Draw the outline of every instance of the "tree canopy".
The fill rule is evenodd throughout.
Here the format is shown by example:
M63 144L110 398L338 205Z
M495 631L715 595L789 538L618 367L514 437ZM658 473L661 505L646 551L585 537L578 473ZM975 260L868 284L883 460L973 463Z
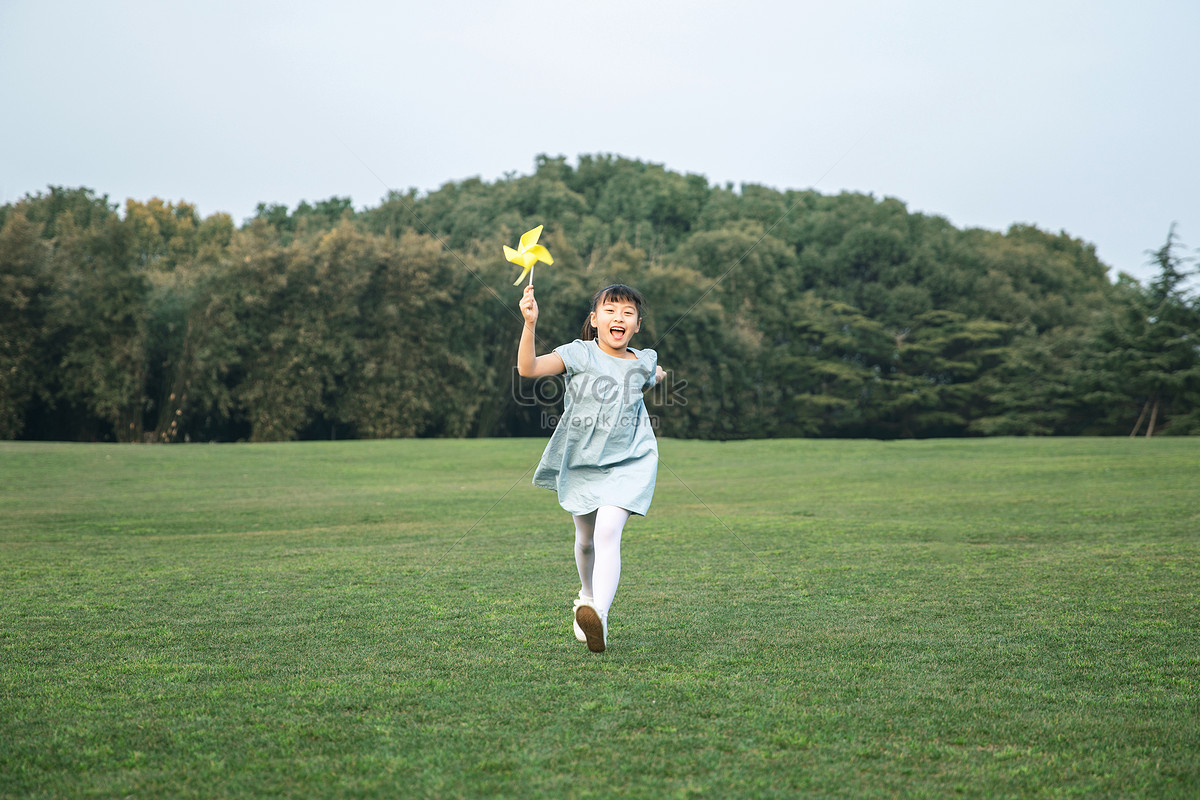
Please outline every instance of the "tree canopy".
M520 379L513 368L521 324L513 270L499 250L539 223L556 264L537 270L539 353L576 338L593 291L615 281L637 286L649 300L644 325L632 345L656 348L671 377L646 397L660 435L716 439L782 436L906 437L1200 432L1200 304L1187 287L1193 264L1171 227L1164 245L1149 254L1160 275L1146 287L1124 275L1114 282L1087 242L1020 224L1001 232L957 228L941 217L910 212L900 200L853 193L831 195L753 185L721 186L653 164L609 155L583 155L576 162L541 155L532 174L450 182L433 192L392 192L376 206L357 210L346 197L288 207L264 203L239 227L224 213L203 218L187 202L127 201L123 210L91 189L51 187L0 209L0 438L174 442L366 437L543 435L561 402L561 381Z

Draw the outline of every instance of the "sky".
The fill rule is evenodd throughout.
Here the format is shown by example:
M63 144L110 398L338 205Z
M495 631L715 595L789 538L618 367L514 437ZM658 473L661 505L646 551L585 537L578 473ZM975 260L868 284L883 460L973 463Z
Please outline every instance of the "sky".
M1145 252L1161 246L1172 223L1189 256L1200 244L1200 2L1046 0L977 3L954 0L794 2L625 2L386 2L382 0L197 2L0 0L0 204L57 186L90 188L122 206L127 198L192 202L202 216L226 211L240 224L260 202L286 204L349 196L357 208L377 206L389 189L427 191L474 176L488 181L533 172L536 156L614 153L725 183L896 197L914 211L946 217L956 226L1003 230L1020 222L1093 243L1103 263L1145 281L1155 273Z

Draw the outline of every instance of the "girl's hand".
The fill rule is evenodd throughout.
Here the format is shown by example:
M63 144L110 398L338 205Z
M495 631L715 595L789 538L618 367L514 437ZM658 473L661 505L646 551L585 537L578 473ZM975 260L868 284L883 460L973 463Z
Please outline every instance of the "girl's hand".
M666 375L666 371L660 366L656 364L656 370L655 383L661 383L665 379Z
M538 306L534 294L534 287L530 285L525 288L519 307L527 325L534 325L538 318Z

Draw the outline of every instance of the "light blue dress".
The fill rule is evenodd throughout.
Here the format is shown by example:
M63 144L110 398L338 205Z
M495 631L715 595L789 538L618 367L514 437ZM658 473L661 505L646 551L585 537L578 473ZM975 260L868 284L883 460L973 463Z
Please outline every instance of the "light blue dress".
M554 430L533 477L533 485L557 491L560 505L573 515L587 514L603 505L617 506L639 515L647 514L655 486L658 462L657 443L641 393L655 383L657 352L628 348L636 359L623 359L603 353L596 341L576 340L556 348L566 368L565 410Z

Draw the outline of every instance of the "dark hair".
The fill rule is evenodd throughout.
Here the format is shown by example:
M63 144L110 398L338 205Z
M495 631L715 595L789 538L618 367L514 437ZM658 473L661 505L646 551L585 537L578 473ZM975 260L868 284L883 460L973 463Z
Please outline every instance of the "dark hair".
M638 319L642 318L645 301L640 292L632 287L622 284L613 284L600 289L592 298L590 312L594 312L600 305L606 302L627 302L632 303L636 306ZM591 324L590 313L584 320L580 336L583 341L589 341L597 338L597 329Z

